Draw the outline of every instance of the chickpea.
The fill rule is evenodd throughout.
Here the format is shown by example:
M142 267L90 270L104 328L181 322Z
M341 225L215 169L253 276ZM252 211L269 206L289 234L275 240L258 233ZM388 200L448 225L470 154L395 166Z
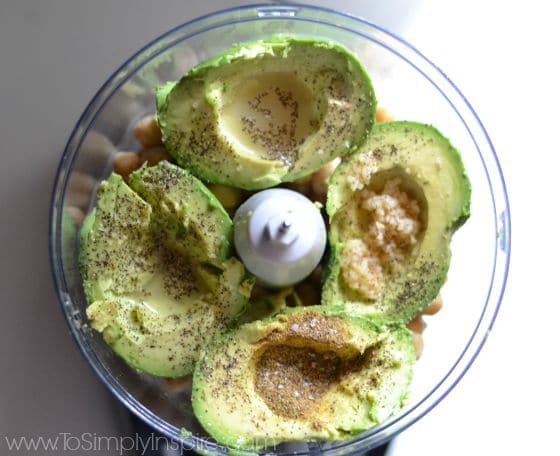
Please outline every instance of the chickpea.
M252 300L256 300L261 299L267 296L267 290L263 287L257 284L256 284L252 287L250 299Z
M81 225L85 216L84 211L78 207L74 206L65 206L65 210L74 220L77 225Z
M313 271L310 276L309 280L313 286L314 285L316 289L320 290L322 286L323 280L323 267L319 264Z
M86 136L81 147L83 157L89 157L85 163L80 159L81 164L80 165L82 170L90 170L95 169L106 164L106 160L115 152L115 147L108 137L94 130L90 130Z
M285 304L298 305L293 296L295 288L291 287L281 289L276 293L272 295L270 299L274 306L282 308ZM289 300L292 303L288 303Z
M387 111L382 108L377 108L376 113L375 119L376 123L382 123L394 120L394 119Z
M143 147L149 148L155 146L162 145L162 138L161 131L157 123L155 115L148 115L137 122L133 130L133 134Z
M242 190L237 188L227 186L218 184L211 184L207 186L225 208L225 209L229 210L233 210L237 208L241 202L242 198Z
M149 166L153 166L163 160L171 160L171 157L164 147L160 145L155 147L143 148L138 151L138 156L141 164L147 162Z
M413 344L415 349L416 355L416 359L418 360L421 356L423 351L424 345L423 337L421 334L415 333L413 335Z
M340 158L338 158L328 163L323 166L317 171L311 175L311 187L313 194L314 199L320 202L324 203L326 200L327 191L328 187L327 182L328 179L332 174L340 162Z
M440 293L428 306L423 309L422 314L427 315L433 315L440 311L442 307L443 303L442 297Z
M320 304L320 296L319 289L312 284L307 280L296 287L295 291L302 305L306 306L309 305L316 305Z
M165 378L163 379L167 386L174 392L183 392L189 390L192 386L192 376L188 376L175 378Z
M115 156L113 160L113 166L115 173L120 174L126 181L131 173L140 167L141 163L140 159L137 153L133 152L118 152Z
M90 175L79 171L75 171L70 174L68 185L68 191L73 192L81 192L91 194L95 188L96 182L94 178Z
M286 296L283 299L285 303L285 306L290 307L296 307L301 306L303 305L301 301L299 300L298 296L292 293L291 293ZM272 302L279 302L273 299ZM276 305L273 306L276 308Z
M307 196L311 196L311 174L295 181L287 183L286 187L290 189L298 192L303 194Z
M73 206L83 211L87 209L90 203L92 195L94 191L96 183L94 178L91 175L77 171L73 171L69 178L69 179L65 202L66 206Z
M426 323L423 321L422 314L418 314L415 318L408 323L407 326L410 330L416 333L421 334L424 330L426 327Z
M83 192L67 192L65 198L65 204L69 206L73 206L85 211L88 207L91 201L91 194Z

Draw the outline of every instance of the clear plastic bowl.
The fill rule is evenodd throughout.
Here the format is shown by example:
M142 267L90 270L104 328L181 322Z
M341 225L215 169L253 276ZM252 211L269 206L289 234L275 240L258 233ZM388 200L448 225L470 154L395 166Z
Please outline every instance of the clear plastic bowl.
M510 222L506 189L497 158L489 138L475 112L454 84L434 65L409 44L373 24L330 10L315 7L268 4L229 9L194 20L171 30L147 45L123 64L102 86L86 108L72 133L60 162L53 193L50 226L50 249L55 285L70 329L87 361L106 386L126 407L160 433L200 452L221 453L227 452L204 433L193 414L188 393L174 393L164 381L135 371L118 358L97 333L87 326L86 307L77 261L78 233L81 215L88 210L94 200L96 184L111 172L111 156L118 150L136 150L138 145L130 131L136 120L154 111L153 86L179 77L194 64L238 42L260 39L278 33L289 33L330 39L341 43L355 52L371 74L380 107L386 108L395 118L419 121L436 125L460 150L473 186L471 219L456 234L452 242L453 259L447 282L443 290L444 307L440 313L428 318L424 354L416 365L409 405L397 416L349 441L324 443L311 442L283 444L269 451L278 454L308 454L320 452L331 455L361 452L379 445L405 429L432 409L459 381L483 345L497 314L506 281L510 251ZM181 436L180 428L185 428L194 434Z

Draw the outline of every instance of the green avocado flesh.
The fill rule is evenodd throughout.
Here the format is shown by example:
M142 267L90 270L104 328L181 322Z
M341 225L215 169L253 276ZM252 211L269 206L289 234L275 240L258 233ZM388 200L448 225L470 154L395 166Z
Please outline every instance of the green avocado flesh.
M353 313L407 322L436 297L446 278L451 255L449 246L452 233L466 221L470 212L470 185L458 152L434 127L413 122L388 122L375 126L368 139L358 151L340 164L330 179L326 207L330 220L329 243L331 251L322 296L322 303L327 305L340 304Z
M339 440L349 438L385 420L401 409L406 398L415 358L411 332L400 324L388 324L349 315L337 307L311 306L291 310L269 319L245 324L218 337L207 347L204 357L197 363L193 379L192 403L196 416L209 434L219 442L231 447L256 449L285 441L302 440Z
M353 151L363 142L373 123L376 102L370 79L363 67L349 51L335 43L313 39L278 36L266 40L240 44L196 66L178 81L156 88L157 117L166 148L179 164L206 181L248 189L261 189L308 175L336 157Z
M166 242L183 255L190 258L194 261L213 265L219 268L223 261L232 255L232 238L233 224L228 214L215 196L200 180L167 161L163 161L156 167L148 167L132 174L130 178L130 187L151 206L154 213L154 222L159 232L164 234Z
M116 353L134 368L156 376L177 377L193 374L192 407L201 425L216 442L241 450L257 450L286 441L345 440L373 427L400 412L407 397L416 355L411 331L404 326L437 296L448 275L451 236L469 218L471 187L458 151L433 126L402 120L374 125L376 100L367 71L347 49L330 41L276 35L265 40L239 44L192 68L179 80L156 88L156 111L164 145L179 166L163 161L152 167L144 166L129 175L127 183L115 173L99 186L96 208L85 218L81 231L79 259L90 323ZM231 214L252 191L278 185L295 187L306 181L306 196L326 192L314 189L328 162L342 155L342 160L327 182L328 256L305 281L282 289L269 289L248 274L234 253L232 220L218 199L200 179L212 185ZM310 179L284 185L316 172Z
M107 343L132 367L157 376L176 377L191 373L201 350L210 338L222 330L245 309L252 282L246 279L243 265L230 255L232 223L228 215L202 183L185 171L165 161L154 167L143 167L130 177L130 187L115 173L99 186L96 209L85 219L81 232L80 263L86 297L89 304L87 314L93 328L102 333Z

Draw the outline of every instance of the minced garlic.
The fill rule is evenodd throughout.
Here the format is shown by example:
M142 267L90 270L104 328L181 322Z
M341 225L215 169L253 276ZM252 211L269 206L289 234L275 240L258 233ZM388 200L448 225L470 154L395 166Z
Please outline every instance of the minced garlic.
M358 191L363 189L370 181L371 177L377 170L377 166L372 163L371 157L369 157L369 154L365 154L358 157L358 161L359 165L356 169L354 174L350 174L347 178L347 181L352 191Z
M382 191L378 193L366 188L360 192L358 209L369 221L367 228L360 239L351 239L346 241L341 257L341 270L343 279L348 286L367 299L375 299L380 293L385 277L395 271L405 258L411 247L417 243L417 238L421 228L419 203L400 188L401 178L392 178L385 183Z

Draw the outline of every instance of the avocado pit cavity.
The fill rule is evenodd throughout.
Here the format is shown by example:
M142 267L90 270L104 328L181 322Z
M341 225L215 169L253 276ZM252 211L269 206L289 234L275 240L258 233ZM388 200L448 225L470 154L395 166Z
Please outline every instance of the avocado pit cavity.
M156 87L157 122L161 129L163 143L176 162L207 182L251 190L264 189L307 176L335 158L353 151L363 143L373 123L376 102L369 75L351 53L340 45L327 41L281 35L249 43L241 43L195 66L177 81Z
M356 225L360 226L356 237L351 238L346 242L342 251L341 262L342 277L346 285L366 299L374 299L380 295L386 277L397 271L413 247L417 243L423 227L420 202L404 190L402 177L394 177L386 180L380 192L370 187L366 187L361 190L351 211L355 222L350 225L350 229L355 229ZM354 184L355 180L349 179L349 185Z
M296 307L271 318L242 325L218 339L205 350L205 355L197 365L194 373L192 398L194 411L205 429L217 440L233 447L253 450L284 441L341 440L357 434L381 422L401 408L412 374L412 367L415 356L410 332L402 325L397 323L387 324L344 313L340 307L320 306Z
M297 158L297 149L316 128L319 123L313 109L313 95L307 86L295 75L289 72L275 72L258 75L239 82L225 90L224 105L220 117L223 132L239 143L247 150L269 160L281 160L291 165Z
M323 395L347 373L353 371L359 364L363 357L356 349L343 341L348 340L349 334L336 320L331 320L320 314L311 312L302 316L296 315L291 317L284 331L273 332L267 338L268 344L256 362L255 377L255 390L274 413L287 418L299 418L308 417Z
M306 416L313 406L316 400L321 398L331 385L337 382L343 370L344 361L333 352L326 352L322 353L310 348L288 346L290 345L277 345L269 348L262 354L257 364L255 376L255 389L270 409L280 416L291 418L300 418Z

